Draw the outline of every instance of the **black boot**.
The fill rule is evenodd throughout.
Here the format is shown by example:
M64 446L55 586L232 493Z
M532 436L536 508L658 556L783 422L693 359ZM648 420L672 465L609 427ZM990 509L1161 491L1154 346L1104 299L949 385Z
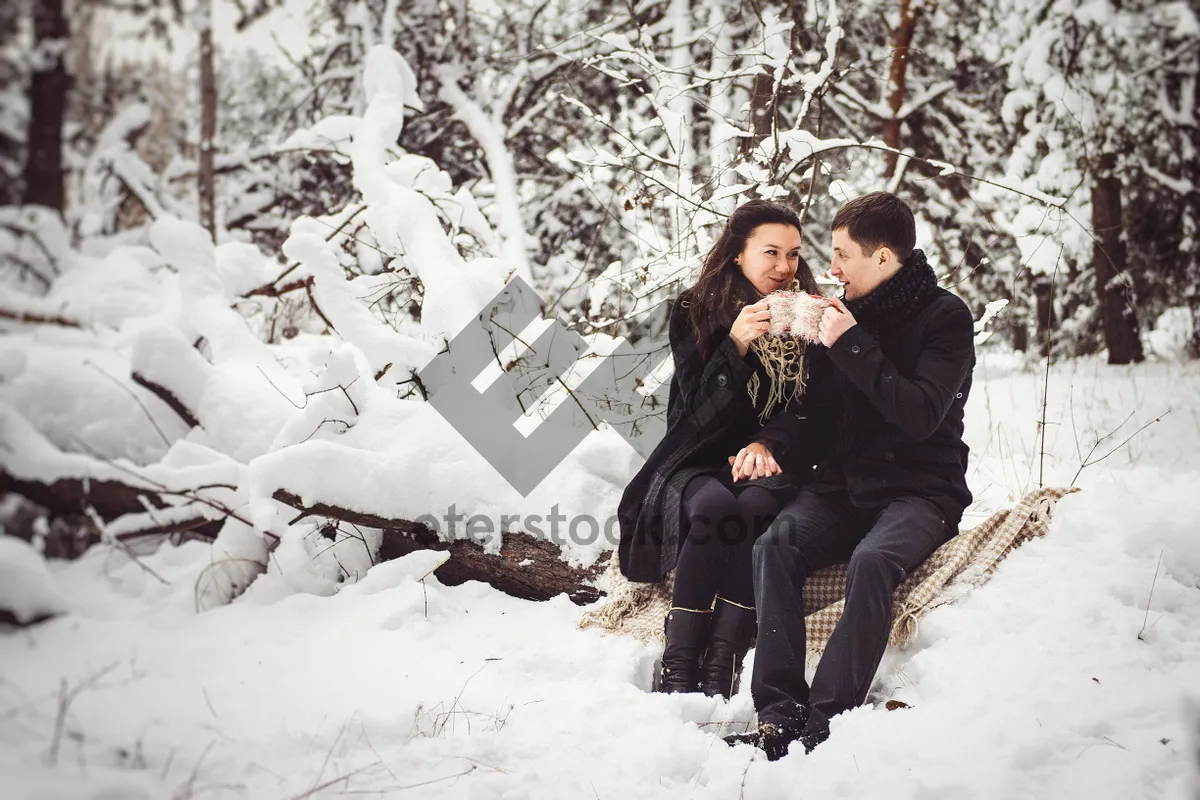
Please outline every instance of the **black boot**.
M736 692L743 660L756 633L756 614L754 609L739 605L718 597L716 601L707 651L704 655L700 670L700 689L707 696L721 696L728 699Z
M747 744L764 751L769 761L776 761L787 755L790 745L794 742L803 740L800 726L793 723L775 723L767 722L759 725L758 729L744 734L734 734L723 737L725 742L731 746ZM806 752L811 748L805 745Z
M665 620L666 645L663 653L659 684L657 691L667 693L696 692L698 687L699 661L707 642L713 611L671 608Z

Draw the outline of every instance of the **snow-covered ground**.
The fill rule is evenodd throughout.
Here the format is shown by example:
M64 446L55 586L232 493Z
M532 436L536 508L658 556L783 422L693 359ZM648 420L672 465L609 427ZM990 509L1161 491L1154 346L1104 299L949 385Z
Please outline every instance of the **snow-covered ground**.
M1058 365L1051 371L1044 462L1038 457L1043 373L1019 370L1013 358L992 354L978 365L968 415L972 484L980 501L966 524L1039 482L1067 486L1078 471L1082 492L1061 500L1050 534L1010 555L990 584L928 616L914 644L888 654L874 696L902 700L909 709L866 706L835 720L831 739L807 757L799 751L772 765L746 748L728 749L717 735L744 728L753 716L748 690L727 703L698 696L665 696L648 693L656 653L633 640L575 629L582 610L561 597L546 603L518 601L479 583L445 588L429 573L439 559L427 552L377 566L333 596L254 590L230 605L196 614L195 587L213 557L209 545L168 546L143 560L166 584L109 548L99 546L74 563L52 563L36 590L69 614L31 629L0 633L0 766L6 797L267 797L400 796L469 798L804 797L960 798L965 797L1196 797L1200 696L1200 364L1155 363L1119 369L1090 358Z

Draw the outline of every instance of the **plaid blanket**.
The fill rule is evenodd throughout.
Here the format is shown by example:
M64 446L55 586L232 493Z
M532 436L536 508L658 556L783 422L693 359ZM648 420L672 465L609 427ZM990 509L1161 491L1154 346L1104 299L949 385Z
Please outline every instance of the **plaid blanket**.
M896 591L893 600L893 623L888 645L903 646L913 639L923 618L932 609L952 601L987 581L1007 554L1031 538L1043 536L1048 531L1051 515L1057 501L1077 488L1042 488L1029 493L1013 506L999 511L972 529L961 532L934 552ZM599 628L608 632L630 635L647 644L663 644L663 623L671 603L673 572L660 583L631 583L621 575L615 550L605 573L608 587L607 600L584 614L579 624L580 629ZM804 605L809 659L819 658L843 610L847 565L841 564L815 572L805 584Z

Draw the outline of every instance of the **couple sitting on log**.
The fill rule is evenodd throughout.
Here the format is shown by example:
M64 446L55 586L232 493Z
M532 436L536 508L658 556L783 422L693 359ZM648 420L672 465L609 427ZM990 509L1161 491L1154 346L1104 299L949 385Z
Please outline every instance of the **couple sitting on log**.
M759 724L755 731L725 738L731 744L752 743L775 761L797 740L809 751L828 737L830 718L864 702L888 642L894 589L954 534L972 495L966 485L967 448L961 437L974 360L974 317L961 299L938 286L933 270L916 244L911 208L892 194L877 192L853 200L840 209L832 222L832 274L844 288L844 300L820 298L816 279L800 255L802 222L791 208L765 201L749 201L735 211L709 254L696 284L681 293L670 313L670 341L675 367L669 395L667 434L624 492L619 508L619 571L630 581L656 583L675 570L658 690L732 696L743 658L756 638L751 688ZM805 678L806 644L802 592L815 570L848 561L844 610L809 686Z

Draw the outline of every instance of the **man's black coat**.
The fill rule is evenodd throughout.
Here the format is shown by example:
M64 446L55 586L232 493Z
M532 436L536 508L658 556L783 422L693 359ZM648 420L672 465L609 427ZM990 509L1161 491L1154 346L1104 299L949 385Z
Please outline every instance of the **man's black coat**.
M769 443L806 439L817 454L817 471L807 488L820 492L846 491L853 505L863 508L877 508L902 495L930 498L942 510L947 525L956 526L973 498L965 480L969 447L963 442L964 416L975 361L973 316L964 302L950 292L937 287L913 315L893 325L857 324L849 329L829 348L811 349L808 389L785 412L774 417L757 437Z

